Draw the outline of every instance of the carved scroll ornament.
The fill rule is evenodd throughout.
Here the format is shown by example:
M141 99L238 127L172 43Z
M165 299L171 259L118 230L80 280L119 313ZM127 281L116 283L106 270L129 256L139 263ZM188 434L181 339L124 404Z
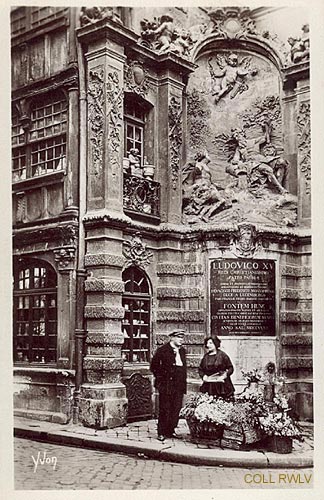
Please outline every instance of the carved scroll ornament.
M170 155L171 177L171 184L173 189L177 189L178 177L179 179L180 162L182 142L182 108L180 99L176 97L172 96L169 105L168 117L169 127Z
M150 264L151 264L153 257L153 253L146 248L146 244L143 243L141 233L137 232L130 241L124 241L123 254L126 259L125 268L133 265L144 268Z

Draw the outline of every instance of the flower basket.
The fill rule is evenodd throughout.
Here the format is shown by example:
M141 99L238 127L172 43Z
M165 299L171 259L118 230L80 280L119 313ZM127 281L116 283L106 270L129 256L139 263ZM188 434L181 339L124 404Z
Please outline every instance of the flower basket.
M187 419L187 423L190 431L190 433L193 438L218 440L222 438L224 427L223 425L216 424L213 422L201 422L197 420L193 419Z
M287 454L292 452L292 447L293 441L291 437L283 436L278 436L274 435L269 437L268 446L269 446L269 450L273 452L283 454Z

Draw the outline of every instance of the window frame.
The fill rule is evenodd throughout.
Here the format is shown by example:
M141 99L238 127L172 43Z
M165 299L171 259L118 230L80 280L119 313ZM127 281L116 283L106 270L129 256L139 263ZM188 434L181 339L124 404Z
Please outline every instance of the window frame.
M25 126L24 131L19 133L15 129L23 129L17 108L13 105L11 126L12 134L12 184L45 176L51 174L66 170L68 141L68 114L69 110L67 96L61 88L54 91L48 92L35 99L30 102L28 117L28 126ZM19 165L15 168L15 162L19 163L18 159L25 157L25 164L23 168ZM37 114L40 110L44 111L43 116L43 120ZM18 173L24 169L26 173L22 176ZM51 113L46 114L46 108L51 108ZM38 161L33 163L33 160L37 155ZM43 127L38 125L43 121ZM57 122L57 115L61 118ZM17 171L19 176L14 175ZM59 109L54 109L59 105ZM48 129L51 133L47 133ZM49 155L53 155L52 159Z
M34 365L44 364L53 366L57 364L58 326L58 297L57 274L54 268L47 262L42 259L19 259L14 268L13 297L13 358L15 364ZM41 270L44 270L45 278L42 274ZM44 279L43 285L40 280ZM36 286L37 280L39 286Z
M131 290L125 290L122 297L122 304L125 310L125 316L122 322L122 331L124 335L124 342L121 349L122 356L126 363L133 365L146 364L150 362L151 356L152 335L151 330L151 304L152 298L150 281L144 271L135 266L131 266L123 271L123 280L124 284L131 283ZM140 291L134 291L134 283L138 283L133 279L136 273L144 279L147 289L147 293ZM130 273L131 279L125 280L125 273Z

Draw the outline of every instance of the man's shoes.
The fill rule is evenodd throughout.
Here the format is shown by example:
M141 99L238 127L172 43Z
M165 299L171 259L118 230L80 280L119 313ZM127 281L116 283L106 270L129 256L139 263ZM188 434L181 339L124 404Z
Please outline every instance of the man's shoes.
M157 439L162 442L165 440L165 436L163 435L158 435L158 438Z

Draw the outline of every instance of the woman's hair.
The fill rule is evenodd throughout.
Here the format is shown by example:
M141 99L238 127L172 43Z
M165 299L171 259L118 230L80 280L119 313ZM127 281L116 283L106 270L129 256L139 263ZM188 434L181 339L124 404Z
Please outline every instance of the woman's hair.
M220 347L221 343L220 339L216 336L209 336L204 339L204 346L207 347L207 342L210 340L212 340L217 350Z

